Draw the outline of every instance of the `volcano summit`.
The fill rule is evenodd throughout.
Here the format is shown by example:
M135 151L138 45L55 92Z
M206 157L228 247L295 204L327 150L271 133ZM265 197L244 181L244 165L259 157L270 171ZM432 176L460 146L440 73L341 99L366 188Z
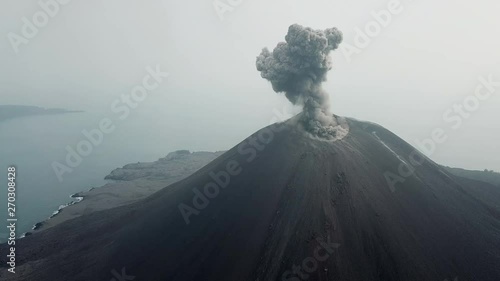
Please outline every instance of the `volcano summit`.
M327 139L337 138L338 123L330 112L328 94L320 87L326 79L327 72L332 68L332 62L329 53L337 48L342 40L342 34L336 27L324 30L315 30L295 24L290 26L284 42L279 43L272 53L265 47L257 58L256 65L262 77L270 81L275 92L284 92L289 101L303 106L303 113L301 121L309 132L315 136Z

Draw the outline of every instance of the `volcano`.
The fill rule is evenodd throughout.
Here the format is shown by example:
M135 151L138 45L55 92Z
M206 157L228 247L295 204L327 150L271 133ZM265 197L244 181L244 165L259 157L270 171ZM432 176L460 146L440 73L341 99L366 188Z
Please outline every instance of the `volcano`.
M17 259L16 274L7 273L4 260L1 269L2 280L35 280L39 281L100 280L230 281L325 280L418 281L469 280L500 281L500 212L494 200L484 201L479 193L488 189L488 199L500 199L500 191L487 183L454 177L428 158L392 189L385 176L387 171L396 171L416 149L386 129L376 124L349 119L340 122L347 133L331 141L310 136L293 118L283 123L272 125L257 132L189 177L171 185L137 203L83 216L17 241ZM1 253L7 252L8 245L0 245Z

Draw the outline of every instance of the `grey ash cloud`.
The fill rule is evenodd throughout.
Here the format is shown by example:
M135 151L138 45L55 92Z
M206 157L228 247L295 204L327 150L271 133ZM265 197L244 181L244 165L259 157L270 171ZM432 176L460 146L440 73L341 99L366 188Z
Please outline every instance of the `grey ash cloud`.
M325 30L316 30L293 23L289 28L284 42L280 42L272 52L264 48L256 61L257 70L261 72L263 78L270 81L275 92L284 92L288 100L294 104L303 106L303 114L302 121L308 131L314 135L329 139L335 137L336 120L330 112L328 95L322 88L322 83L326 80L328 71L332 68L332 61L328 54L337 48L342 41L342 33L336 28L329 28Z

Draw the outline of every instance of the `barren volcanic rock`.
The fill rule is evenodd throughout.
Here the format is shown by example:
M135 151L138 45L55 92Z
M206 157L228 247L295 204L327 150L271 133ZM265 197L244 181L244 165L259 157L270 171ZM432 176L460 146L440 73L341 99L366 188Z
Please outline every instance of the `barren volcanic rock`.
M388 171L397 171L398 167L415 149L387 130L375 124L348 119L349 133L342 139L334 142L311 138L291 120L281 126L264 128L192 175L144 199L132 204L79 217L18 241L16 276L0 269L2 280L68 281L73 280L118 280L117 275L133 276L135 280L195 281L214 280L263 281L286 280L441 281L447 279L494 281L500 280L500 217L490 204L471 194L468 186L473 182L476 192L483 182L467 181L450 174L428 159L394 189L390 188L384 175ZM180 211L180 206L188 206L197 212L188 217L189 225ZM197 201L207 185L210 197ZM220 174L233 172L227 184ZM216 193L214 176L221 181ZM5 254L7 245L0 245L0 251Z
M144 162L124 165L124 167L113 170L105 179L115 180L117 182L110 182L101 187L91 189L87 191L75 194L71 197L78 197L84 199L76 204L69 203L70 205L60 210L60 212L45 221L37 223L37 228L30 233L31 234L39 232L59 224L63 222L83 215L124 205L143 199L168 185L185 178L204 166L222 154L224 152L190 152L186 150L172 152L155 162Z

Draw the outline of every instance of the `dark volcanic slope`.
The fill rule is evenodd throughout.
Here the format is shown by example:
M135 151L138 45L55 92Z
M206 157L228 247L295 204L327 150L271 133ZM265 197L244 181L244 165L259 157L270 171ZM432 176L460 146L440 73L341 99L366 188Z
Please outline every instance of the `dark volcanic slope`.
M17 280L55 281L60 280L119 280L114 274L123 270L135 280L207 281L342 280L379 280L440 281L458 276L459 280L500 281L500 215L488 204L469 194L470 188L461 183L461 179L450 175L433 162L427 161L392 192L384 176L385 171L396 172L401 161L397 156L408 158L413 148L393 134L377 125L349 120L350 132L345 139L333 143L310 139L294 126L285 125L269 144L262 146L254 159L250 159L249 146L244 143L240 154L236 146L191 176L135 204L84 216L18 241L18 255ZM212 180L208 173L223 171L231 160L237 161L242 167L241 174L231 177L230 182L199 214L190 216L191 223L187 226L177 206L182 203L192 206L193 188L200 190ZM317 252L320 241L339 243ZM299 265L300 275L293 275L294 265ZM1 278L11 276L2 267ZM7 246L1 245L1 250L4 254Z

